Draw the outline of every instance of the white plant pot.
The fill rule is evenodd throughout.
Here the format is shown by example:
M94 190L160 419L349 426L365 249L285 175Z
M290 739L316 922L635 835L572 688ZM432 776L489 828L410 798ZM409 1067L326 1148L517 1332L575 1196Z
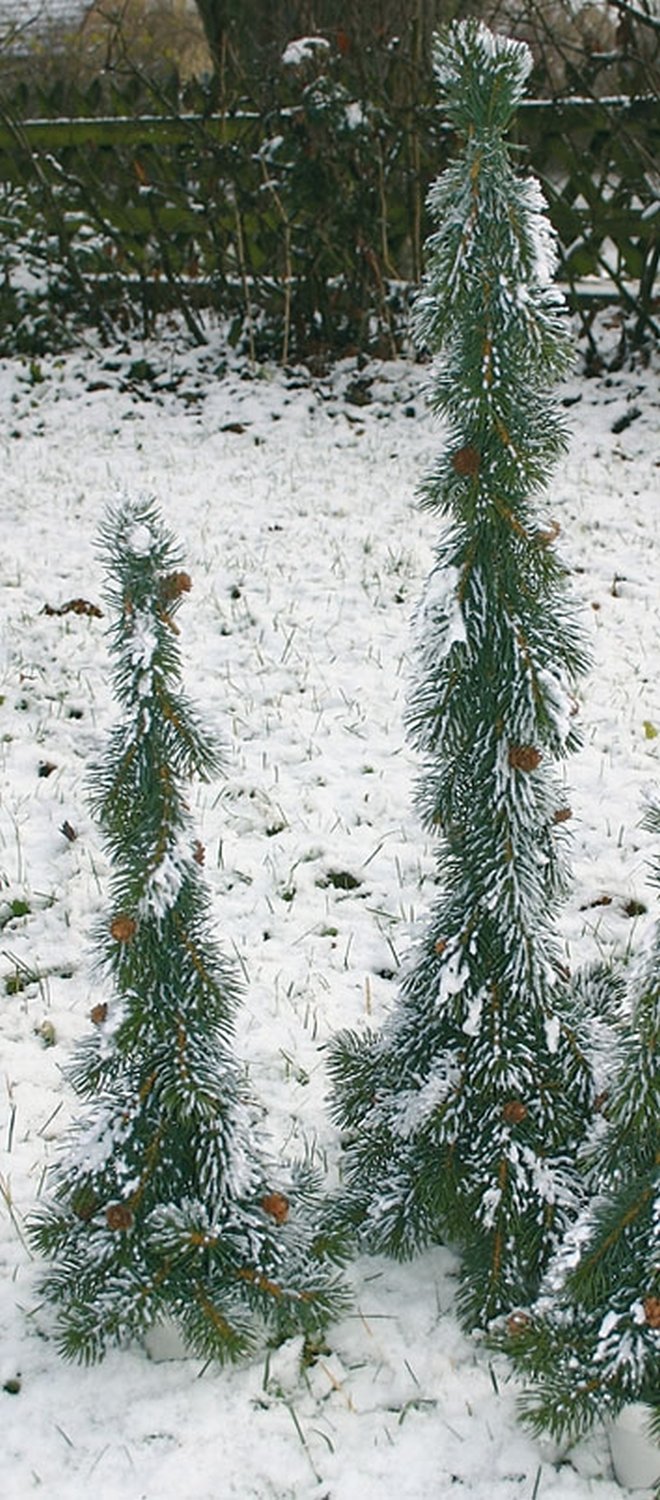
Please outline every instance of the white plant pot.
M647 1428L652 1408L640 1402L635 1402L624 1407L610 1426L609 1437L613 1466L616 1478L621 1486L630 1489L651 1489L660 1482L660 1448L652 1439Z

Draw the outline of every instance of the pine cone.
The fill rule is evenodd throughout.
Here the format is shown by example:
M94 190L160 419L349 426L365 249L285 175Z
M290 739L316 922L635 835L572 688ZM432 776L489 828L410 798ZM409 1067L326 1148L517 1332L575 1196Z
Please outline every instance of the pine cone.
M289 1200L280 1192L274 1191L265 1195L261 1202L261 1207L265 1213L271 1217L278 1224L283 1224L287 1219L289 1215Z
M566 806L556 810L553 816L553 824L560 824L570 819L573 815L571 806Z
M189 574L184 571L177 571L162 578L161 583L161 593L163 598L169 601L179 598L181 594L189 592L192 587L192 581Z
M462 477L473 477L478 473L481 460L481 455L473 446L466 446L456 451L452 458L452 465L456 473Z
M120 943L126 943L130 941L134 935L137 929L137 925L134 920L124 913L114 918L110 926L110 933L114 940Z
M127 1205L122 1203L115 1203L109 1205L106 1210L106 1221L109 1228L113 1231L123 1231L129 1229L133 1222L133 1213Z
M540 765L542 757L540 753L534 746L511 746L508 755L508 763L512 768L526 772L530 772L534 770Z
M651 1295L646 1297L643 1302L644 1311L647 1325L656 1330L660 1330L660 1297Z
M516 1310L509 1315L506 1320L506 1328L510 1337L515 1338L525 1331L530 1325L531 1321L530 1315L525 1312L520 1310Z
M516 1124L521 1122L526 1117L528 1112L526 1107L520 1100L514 1099L507 1102L504 1106L502 1112L503 1119L509 1124Z
M94 1006L90 1013L90 1020L96 1025L100 1025L107 1019L108 1007L106 1003L102 1002Z

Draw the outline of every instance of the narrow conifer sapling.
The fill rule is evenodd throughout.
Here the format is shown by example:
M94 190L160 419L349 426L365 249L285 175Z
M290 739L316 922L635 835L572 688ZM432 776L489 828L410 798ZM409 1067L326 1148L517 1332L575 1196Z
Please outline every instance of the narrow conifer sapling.
M114 622L110 634L116 692L123 714L92 777L92 801L111 860L110 908L97 933L99 968L106 977L105 990L90 1012L94 1031L78 1048L70 1078L85 1110L72 1127L63 1156L51 1169L52 1198L34 1218L34 1242L51 1261L43 1287L57 1307L57 1338L63 1355L88 1362L102 1356L108 1344L142 1335L161 1321L175 1320L189 1349L205 1358L232 1359L247 1352L264 1329L276 1340L300 1330L315 1336L342 1300L338 1286L314 1252L315 1183L307 1169L277 1170L262 1147L259 1112L246 1091L244 1074L231 1049L239 993L236 974L212 937L202 848L194 834L183 787L193 775L207 779L219 770L219 751L182 690L177 612L191 585L173 541L153 504L125 502L107 521L102 536Z
M445 419L446 448L422 489L422 503L446 520L431 575L417 615L417 670L408 711L411 737L423 756L418 803L425 825L437 835L439 892L424 934L405 971L398 1003L380 1034L339 1034L331 1050L335 1113L344 1133L343 1190L336 1210L340 1221L354 1225L364 1244L402 1257L449 1236L463 1247L462 1311L468 1323L482 1324L534 1294L551 1251L575 1208L579 1187L573 1162L591 1105L591 1075L568 1019L567 986L556 936L557 913L567 881L565 840L570 811L556 764L577 745L575 687L587 663L578 614L555 543L560 527L543 513L538 496L566 439L551 387L572 358L563 304L551 281L556 259L539 185L513 169L504 137L532 64L528 48L466 20L437 39L434 60L442 107L462 141L460 154L431 188L428 204L437 228L428 241L426 279L415 310L418 340L436 355L431 384L433 408Z
M630 1402L639 1401L651 1407L651 1423L658 1446L657 1476L660 1481L660 923L655 929L648 951L632 964L629 980L630 1001L628 1019L622 1024L618 1052L593 1139L589 1141L584 1163L591 1198L551 1263L539 1300L527 1315L511 1320L504 1346L530 1384L522 1400L522 1414L535 1431L548 1430L558 1438L576 1438L595 1422L614 1417ZM660 835L660 809L652 808L645 823Z

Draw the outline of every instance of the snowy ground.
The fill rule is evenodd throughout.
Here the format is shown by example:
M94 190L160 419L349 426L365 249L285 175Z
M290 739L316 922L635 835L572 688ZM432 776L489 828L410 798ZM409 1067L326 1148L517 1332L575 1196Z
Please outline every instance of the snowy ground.
M366 1258L351 1268L355 1309L330 1331L327 1353L300 1375L295 1343L242 1369L220 1372L191 1361L154 1364L139 1347L117 1352L91 1371L61 1364L51 1344L22 1230L74 1103L61 1073L97 999L89 974L88 929L104 902L108 868L83 798L86 766L105 738L113 715L103 618L55 610L76 597L103 607L94 540L105 505L119 491L154 494L180 540L195 587L180 616L188 689L223 733L229 750L226 781L193 792L219 930L246 973L246 995L236 1043L281 1143L312 1142L332 1166L336 1142L324 1108L323 1042L341 1025L381 1020L396 993L396 970L430 898L433 853L412 812L414 761L402 733L410 613L429 565L436 522L415 510L415 487L441 441L423 404L424 369L401 362L358 369L348 360L323 380L271 368L251 374L225 362L220 347L185 355L138 347L116 353L83 351L63 360L1 363L3 521L0 578L0 1030L3 1080L0 1107L0 1390L3 1500L43 1493L50 1500L170 1500L438 1500L463 1494L478 1500L610 1500L619 1495L602 1432L563 1457L531 1440L515 1423L515 1390L506 1366L461 1334L453 1314L453 1255L440 1248L403 1267ZM596 659L582 702L585 747L569 766L576 887L561 924L571 964L641 944L653 918L655 896L648 880L649 836L638 828L644 792L660 783L659 411L657 378L644 369L587 380L576 374L562 390L574 434L569 455L554 478L546 510L559 521ZM144 358L161 372L155 383L139 379Z

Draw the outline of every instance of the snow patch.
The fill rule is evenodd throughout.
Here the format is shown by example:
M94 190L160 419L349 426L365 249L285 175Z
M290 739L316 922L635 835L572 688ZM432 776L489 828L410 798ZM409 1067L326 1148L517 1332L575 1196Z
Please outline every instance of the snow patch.
M538 670L537 680L543 694L544 706L561 746L566 744L571 730L575 707L575 700L569 693L563 680L548 668Z
M143 614L136 614L133 618L133 625L131 647L131 663L138 670L142 666L143 675L139 681L139 690L140 696L147 696L150 690L153 661L158 649L158 638L153 626L149 617Z
M323 36L305 36L291 41L287 45L282 55L282 63L286 66L296 67L315 57L317 53L330 51L330 42Z
M143 522L135 522L130 525L127 531L125 539L127 548L137 556L142 557L150 556L154 543L154 536L148 525Z
M367 114L362 104L358 101L353 101L346 106L345 115L347 125L349 129L356 130L362 127L367 121Z
M555 1054L558 1048L561 1031L561 1025L559 1017L553 1014L545 1017L544 1026L547 1046L550 1053Z
M433 570L428 579L423 597L416 618L416 630L419 646L437 661L445 657L455 643L467 643L467 636L465 622L459 597L460 571L455 565L444 565Z
M138 905L138 913L140 917L151 916L160 924L174 906L181 890L187 870L190 866L190 859L187 848L180 847L166 852L153 871L149 874L144 893Z
M462 968L463 952L458 946L442 957L437 994L437 1007L441 1008L464 988L468 978L467 970Z
M403 1091L393 1102L392 1117L390 1122L393 1133L403 1139L408 1139L424 1128L432 1114L443 1104L451 1090L456 1088L461 1071L448 1059L439 1058L436 1062L432 1072L419 1088Z
M480 991L473 999L468 1002L467 1014L462 1026L463 1032L469 1036L473 1036L477 1034L479 1029L484 996L484 992Z

